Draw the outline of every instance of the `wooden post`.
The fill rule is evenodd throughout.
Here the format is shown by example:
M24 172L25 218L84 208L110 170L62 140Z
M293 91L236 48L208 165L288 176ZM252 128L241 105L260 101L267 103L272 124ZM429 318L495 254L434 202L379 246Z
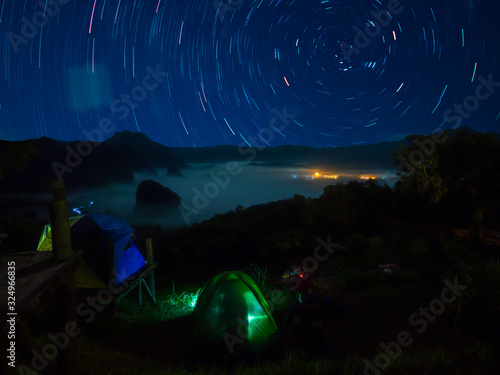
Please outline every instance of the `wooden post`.
M76 324L76 291L74 279L74 270L70 269L64 273L64 280L58 294L58 303L61 309L61 317L60 332L65 332L67 324L71 322L71 324ZM57 361L58 367L58 373L62 375L71 375L76 373L76 339L68 336L68 346L60 352L60 356Z
M148 266L152 266L154 262L153 250L152 245L152 239L147 237L146 242L146 257ZM151 296L155 304L156 302L155 282L154 273L154 269L150 271L150 284Z
M72 256L70 229L65 192L65 188L63 182L57 181L49 185L53 193L54 201L49 203L49 209L51 225L52 244L53 254L56 260L60 261L68 259Z
M114 251L113 238L109 237L107 242L108 260L109 274L112 279L113 277L113 282L116 283L116 277L117 277L116 273L121 272L121 270L116 270L114 267Z
M151 238L147 238L146 241L146 256L147 262L149 265L153 264L154 260L153 253L152 244L152 240Z
M109 275L110 279L114 286L118 286L117 279L120 276L121 279L121 270L115 269L114 264L114 246L112 237L108 237L107 244L107 257L108 261ZM113 301L111 306L112 310L112 316L118 316L118 299L115 297L113 297Z
M70 227L69 222L64 185L62 181L57 181L50 184L54 199L54 201L49 203L49 208L51 224L53 255L57 261L63 261L69 259L73 253L71 245ZM58 292L57 300L60 307L60 324L59 329L64 333L68 322L76 322L76 295L74 277L74 270L71 269L65 272L63 282ZM72 338L68 337L68 344L66 348L61 350L61 353L58 359L58 373L62 375L70 375L76 373L76 341Z

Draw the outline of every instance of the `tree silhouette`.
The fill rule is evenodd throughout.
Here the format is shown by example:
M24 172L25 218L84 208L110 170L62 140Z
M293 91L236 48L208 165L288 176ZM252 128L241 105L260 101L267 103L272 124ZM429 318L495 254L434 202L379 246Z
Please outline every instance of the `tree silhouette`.
M448 189L441 174L440 161L441 163L440 155L438 151L439 145L434 144L434 152L429 152L433 149L425 146L429 140L429 136L415 135L411 135L404 140L412 142L409 147L399 147L395 152L398 164L403 160L411 163L409 168L398 170L399 179L396 184L396 192L400 198L402 204L413 208L420 215L422 220L427 223L428 243L429 247L435 251L438 257L442 255L442 249L440 241L441 222L440 212L440 208L442 200Z
M4 144L0 146L0 178L4 177L4 173L11 169L20 169L26 166L29 161L34 157L38 155L38 150L34 147L30 141L14 141L10 142L1 142Z
M497 134L489 133L473 133L461 128L448 143L443 144L439 151L441 161L441 171L442 177L450 191L458 191L466 200L461 204L467 204L468 219L470 227L470 238L478 242L482 237L485 212L493 206L498 205L498 192L500 188L500 140Z
M455 200L447 204L467 205L467 214L470 225L470 236L477 241L481 239L484 222L484 211L493 205L498 205L498 192L500 188L500 139L494 133L483 133L473 132L468 129L460 129L453 133L448 131L448 138L445 142L438 144L434 143L432 148L422 146L429 144L429 136L410 136L405 139L412 142L408 148L399 148L395 154L399 165L402 160L411 161L405 168L401 168L398 174L400 178L396 185L397 191L406 197L408 204L412 205L429 218L430 229L434 242L439 240L439 229L444 214L442 202L446 196L453 196Z

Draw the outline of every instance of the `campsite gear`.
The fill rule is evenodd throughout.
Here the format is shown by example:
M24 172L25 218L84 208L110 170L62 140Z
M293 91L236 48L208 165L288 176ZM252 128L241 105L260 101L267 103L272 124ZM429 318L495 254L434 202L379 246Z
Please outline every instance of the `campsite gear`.
M300 301L300 294L305 293L312 293L313 287L314 286L311 279L311 273L307 272L303 269L299 267L292 267L293 270L291 272L287 272L282 275L282 279L284 283L288 285L292 293L294 290L296 298Z
M329 322L337 318L341 315L345 314L345 309L329 296L324 296L317 293L305 293L301 295L301 302L291 305L285 319L285 325L300 332L321 329L325 327Z
M400 271L400 267L396 264L390 263L389 264L379 265L378 268L384 273L389 274L393 272L393 270L398 271Z
M112 216L96 214L87 214L69 218L72 247L74 251L85 250L82 256L82 262L75 272L75 283L77 288L107 288L114 269L114 283L116 287L125 279L138 271L147 263L140 250L132 227L122 220ZM46 225L41 235L37 251L52 251L51 225Z
M290 306L285 319L285 326L291 327L299 331L306 330L313 330L323 328L332 320L337 318L345 312L344 308L331 298L317 293L313 293L313 284L311 280L312 274L300 267L293 266L291 272L287 272L282 275L282 280L288 287L296 302Z
M90 201L88 205L86 205L74 208L73 209L72 211L79 215L81 215L88 214L92 205L93 205L93 201Z
M276 336L277 329L268 304L261 291L253 280L246 273L239 271L223 272L213 277L201 291L194 312L195 328L193 338L193 348L196 353L197 357L214 358L223 358L233 356L244 358L268 351L272 341Z

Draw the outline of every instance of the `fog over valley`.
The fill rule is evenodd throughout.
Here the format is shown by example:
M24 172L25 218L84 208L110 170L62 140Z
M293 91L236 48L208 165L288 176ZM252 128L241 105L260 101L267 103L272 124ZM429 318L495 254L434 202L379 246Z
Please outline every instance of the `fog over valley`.
M134 183L112 183L105 186L67 191L67 200L69 209L85 206L92 202L89 212L107 214L119 217L134 225L160 225L164 227L179 227L206 220L218 214L233 210L240 205L244 207L290 198L297 194L309 197L319 197L326 185L338 183L345 183L351 180L362 181L376 177L379 184L394 185L396 170L341 170L316 169L304 166L274 166L252 165L240 161L215 164L192 163L189 168L183 168L181 172L183 176L175 176L167 175L167 168L158 168L153 172L134 172ZM143 180L153 180L177 193L181 197L182 210L177 206L161 208L156 207L154 212L136 211L136 195L137 185ZM21 199L27 204L19 205L15 211L21 212L28 209L35 211L40 217L48 219L47 203L51 200L50 194L40 194L32 197L12 197L12 199Z
M112 184L104 187L75 192L68 194L68 204L72 207L82 206L92 201L91 212L103 213L121 217L133 224L157 224L169 227L190 224L208 219L216 214L233 210L239 205L245 207L293 197L294 193L310 197L319 197L327 185L355 180L360 181L375 177L382 183L393 185L396 171L362 171L350 170L339 173L337 179L315 175L324 171L303 167L287 167L257 166L234 162L217 164L193 164L191 168L181 170L184 177L168 176L166 169L157 169L155 173L134 173L135 184ZM183 205L184 215L178 207L167 209L161 216L156 213L150 215L134 212L136 187L141 181L150 179L156 181L178 194Z

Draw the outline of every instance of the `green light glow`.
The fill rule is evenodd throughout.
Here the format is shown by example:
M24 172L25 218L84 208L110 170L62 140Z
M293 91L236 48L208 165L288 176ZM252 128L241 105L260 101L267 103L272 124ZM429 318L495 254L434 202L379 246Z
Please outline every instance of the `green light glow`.
M195 293L184 292L179 295L173 294L168 296L165 300L161 301L160 305L162 309L163 320L171 319L186 315L192 312L196 306L200 290Z
M200 294L200 298L194 311L194 316L197 324L196 337L200 344L206 340L213 342L220 342L222 336L226 340L228 334L238 337L242 335L244 339L249 345L247 349L252 350L261 350L266 346L269 336L276 332L276 326L264 296L253 280L246 274L240 271L227 271L213 277Z
M268 331L268 327L266 325L267 321L267 317L262 310L262 314L256 315L248 314L247 318L248 324L248 339L252 341L252 337L259 337L258 333L262 331L266 332ZM256 336L253 335L255 334Z

